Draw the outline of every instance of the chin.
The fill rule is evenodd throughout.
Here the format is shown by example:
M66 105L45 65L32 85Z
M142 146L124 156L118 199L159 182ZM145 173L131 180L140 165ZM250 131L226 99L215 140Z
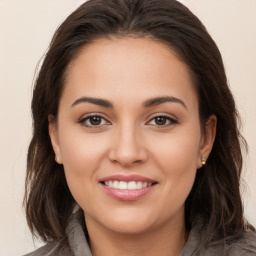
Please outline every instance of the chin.
M139 223L135 221L131 222L123 221L124 222L107 223L106 228L115 233L126 235L137 235L142 234L150 230L151 225L144 223Z
M109 218L105 218L103 223L102 223L107 229L112 231L112 232L129 235L141 234L146 232L152 229L158 218L154 218L154 215L150 214L142 214L135 211L131 212L127 212L123 214L117 214L119 215L111 214L110 213Z

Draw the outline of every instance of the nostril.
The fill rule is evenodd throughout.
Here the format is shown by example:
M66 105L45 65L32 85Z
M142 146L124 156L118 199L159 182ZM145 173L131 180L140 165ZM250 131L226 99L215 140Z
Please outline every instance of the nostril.
M117 141L113 141L113 145L112 143L111 146L108 156L109 160L113 163L122 165L124 167L129 167L134 165L135 164L139 164L144 162L148 159L148 155L146 150L143 146L139 145L138 141L130 135L129 134L129 138L127 138L129 131L124 135L122 136L120 135ZM125 137L126 135L126 139L122 139L122 137Z

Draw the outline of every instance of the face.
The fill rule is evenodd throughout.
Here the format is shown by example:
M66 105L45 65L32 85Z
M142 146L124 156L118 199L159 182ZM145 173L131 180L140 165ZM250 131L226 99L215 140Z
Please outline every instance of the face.
M84 211L87 223L95 223L100 227L121 233L140 233L153 230L163 225L171 226L175 223L184 224L184 203L193 185L197 169L202 166L201 159L202 155L208 156L214 139L214 118L208 122L205 129L200 129L198 99L191 80L187 66L177 58L176 54L169 48L163 44L145 38L135 39L130 38L116 39L101 39L85 47L74 61L70 63L64 91L60 100L59 110L57 119L49 118L49 131L55 153L63 164L68 185L74 198Z

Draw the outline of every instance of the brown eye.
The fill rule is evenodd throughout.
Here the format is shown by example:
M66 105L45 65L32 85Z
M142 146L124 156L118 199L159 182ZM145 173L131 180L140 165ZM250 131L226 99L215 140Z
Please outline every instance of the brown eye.
M91 125L100 125L102 120L103 119L99 116L93 116L88 119L90 120L88 120Z
M85 126L90 127L100 127L104 125L110 124L106 119L101 116L97 115L92 115L90 116L89 116L80 120L79 123L80 123Z
M165 125L167 121L167 119L165 117L161 116L157 117L156 116L155 121L156 125Z
M168 116L157 116L153 118L148 122L149 125L160 126L166 126L174 124L177 124L178 122L177 120Z

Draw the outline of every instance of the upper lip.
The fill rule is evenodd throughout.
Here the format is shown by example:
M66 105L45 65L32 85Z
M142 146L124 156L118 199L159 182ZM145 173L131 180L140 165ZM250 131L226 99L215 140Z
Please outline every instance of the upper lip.
M123 181L127 182L132 181L139 181L151 183L156 183L157 181L150 179L150 178L138 175L123 175L119 174L121 175L116 175L108 176L100 180L100 182L113 181Z

